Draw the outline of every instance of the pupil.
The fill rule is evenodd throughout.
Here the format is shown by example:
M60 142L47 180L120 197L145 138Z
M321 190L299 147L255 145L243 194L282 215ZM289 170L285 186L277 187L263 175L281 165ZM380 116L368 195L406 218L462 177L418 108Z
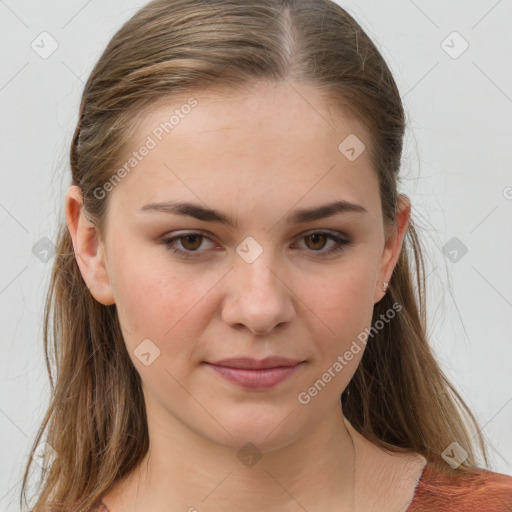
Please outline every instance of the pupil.
M186 235L185 239L187 243L191 242L193 246L194 244L194 240L198 241L200 237L196 235ZM189 247L190 249L194 249L198 247Z
M309 237L312 238L314 244L318 243L318 238L322 239L323 238L326 236L319 234L314 234ZM321 245L323 245L322 243ZM318 248L317 246L316 248Z

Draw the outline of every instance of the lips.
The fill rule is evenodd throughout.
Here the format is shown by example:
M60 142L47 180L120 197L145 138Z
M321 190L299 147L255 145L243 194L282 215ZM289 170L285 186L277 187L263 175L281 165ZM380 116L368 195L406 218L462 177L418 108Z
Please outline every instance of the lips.
M243 357L230 358L208 363L217 366L239 369L268 369L282 367L293 367L304 361L280 356L272 356L260 360Z
M271 389L287 379L300 370L305 361L296 360L288 358L274 356L259 360L247 358L234 358L221 360L214 363L206 363L206 366L212 369L215 373L231 383L248 390L257 391L262 391Z

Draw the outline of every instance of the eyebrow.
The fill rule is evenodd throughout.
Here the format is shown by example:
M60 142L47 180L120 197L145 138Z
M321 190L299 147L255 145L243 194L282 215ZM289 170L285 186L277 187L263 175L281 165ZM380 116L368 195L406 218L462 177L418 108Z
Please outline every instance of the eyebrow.
M198 204L187 202L169 202L152 203L144 205L140 210L144 212L159 212L189 216L203 221L220 223L233 228L237 227L236 221L224 213L214 209L207 208ZM368 213L366 209L361 205L344 200L342 200L315 207L296 210L287 216L287 224L305 223L330 217L337 214L353 212L354 213Z

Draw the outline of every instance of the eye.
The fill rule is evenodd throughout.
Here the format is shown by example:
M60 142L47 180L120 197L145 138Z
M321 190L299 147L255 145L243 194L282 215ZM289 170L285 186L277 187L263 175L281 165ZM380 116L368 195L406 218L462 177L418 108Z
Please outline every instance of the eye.
M162 239L162 243L173 253L182 258L199 258L204 251L199 250L204 240L212 242L211 238L200 232L183 233ZM306 248L311 250L307 252L317 253L322 256L330 256L344 250L345 246L351 244L350 240L342 238L331 232L317 231L302 235L297 238L306 240ZM334 242L328 250L322 250L328 241ZM178 245L181 245L181 249Z
M193 254L199 252L198 250L201 245L203 240L207 240L211 241L211 239L205 235L199 232L190 232L188 233L184 233L163 239L162 241L171 252L181 257L187 258L200 256L200 254ZM176 247L176 242L179 242L183 248Z
M318 231L304 234L300 238L304 239L306 243L304 244L314 253L318 253L323 256L327 255L328 256L335 254L343 250L351 242L347 239L342 238L330 232ZM322 251L326 244L330 239L333 243L329 249Z

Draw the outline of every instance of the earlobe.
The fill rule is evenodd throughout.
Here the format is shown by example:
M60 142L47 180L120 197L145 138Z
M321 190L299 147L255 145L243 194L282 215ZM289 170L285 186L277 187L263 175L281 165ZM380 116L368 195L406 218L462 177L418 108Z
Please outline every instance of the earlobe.
M403 241L407 232L409 224L411 209L411 203L409 198L405 195L401 194L398 199L398 203L396 215L396 221L393 232L386 242L382 256L381 263L375 290L374 303L378 302L383 298L386 293L383 287L384 282L392 288L392 275L401 253L403 245Z
M83 278L93 297L99 302L105 305L110 305L115 303L112 291L111 280L107 268L104 245L95 226L86 218L85 211L83 207L83 198L81 188L73 184L67 191L65 202L66 221L72 240L76 260Z

